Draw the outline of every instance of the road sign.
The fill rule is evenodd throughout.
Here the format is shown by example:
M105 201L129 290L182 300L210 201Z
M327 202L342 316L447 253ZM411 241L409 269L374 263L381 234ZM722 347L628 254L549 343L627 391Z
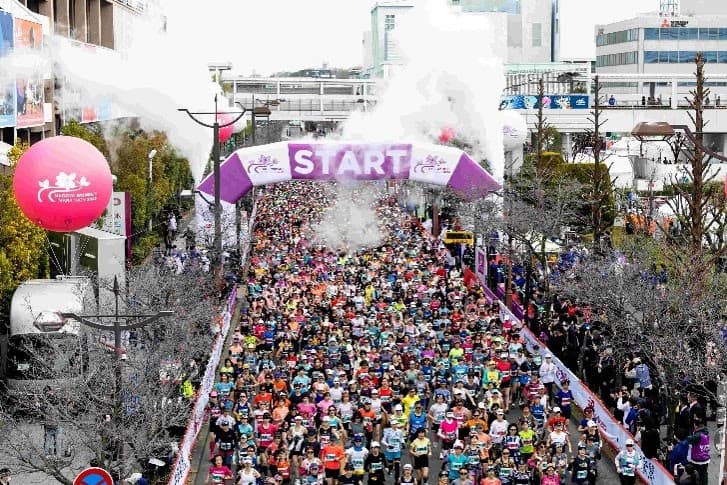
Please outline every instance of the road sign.
M73 485L113 485L113 480L110 474L104 469L95 467L91 467L80 472L73 482Z

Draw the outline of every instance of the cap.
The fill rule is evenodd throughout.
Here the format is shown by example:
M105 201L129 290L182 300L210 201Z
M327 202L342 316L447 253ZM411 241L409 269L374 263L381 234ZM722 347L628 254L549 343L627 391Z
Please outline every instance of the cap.
M401 404L398 404L394 406L394 410L399 410L399 411L403 410L403 408Z
M372 441L370 446L373 448L375 447L380 448L380 443L377 441Z
M554 407L553 407L552 411L555 413L561 412L561 411L560 407L556 406Z
M323 416L322 421L324 422L328 422L330 421L330 417L328 416Z
M446 417L454 417L454 413L450 411L451 412L447 412L446 414Z
M218 395L217 391L213 391L210 393L210 397L217 397Z
M295 416L294 420L298 421L302 421L303 419L303 417L299 415L297 416Z
M503 415L505 414L503 410L502 409L498 409L496 412L497 415Z
M626 440L625 443L626 446L633 446L634 444L634 443L633 439L630 438Z
M548 353L547 355L546 353L544 357L547 359L553 358L552 357L552 355Z
M404 470L412 470L412 468L413 468L411 464L407 463L408 464L404 464L403 467Z
M485 403L484 402L480 402L479 404L478 402L478 408L481 409L485 409L486 407Z
M458 440L454 442L454 448L464 448L462 441Z

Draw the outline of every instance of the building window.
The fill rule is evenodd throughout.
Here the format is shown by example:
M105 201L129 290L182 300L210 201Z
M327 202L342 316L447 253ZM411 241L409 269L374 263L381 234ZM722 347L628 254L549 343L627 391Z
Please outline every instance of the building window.
M611 32L607 34L601 34L597 36L596 40L597 46L602 46L634 41L638 40L638 36L639 30L637 29L622 30L624 31Z
M597 67L603 67L623 65L638 64L638 51L630 51L621 53L597 56L596 63Z
M695 62L696 56L696 51L644 51L644 64L672 64L681 63L690 64ZM727 52L723 51L703 51L705 62L710 63L727 63Z
M644 31L644 40L659 40L659 28L645 28Z
M719 40L719 28L699 28L699 40Z
M659 52L657 51L644 51L644 56L643 54L645 64L659 63Z
M727 40L727 28L719 28L718 36L719 40Z
M542 47L542 23L532 23L532 47Z
M706 63L718 63L718 51L707 51L703 52L704 59Z
M385 17L385 21L384 26L386 31L393 30L395 27L395 15L391 14L387 14Z

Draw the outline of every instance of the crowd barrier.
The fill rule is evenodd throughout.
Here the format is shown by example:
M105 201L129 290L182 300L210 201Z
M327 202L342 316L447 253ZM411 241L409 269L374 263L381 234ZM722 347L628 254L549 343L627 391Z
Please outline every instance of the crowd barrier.
M227 307L223 316L223 323L221 329L216 338L205 372L204 376L197 393L190 420L187 426L170 478L169 485L180 485L185 484L191 467L191 456L193 447L200 430L206 419L206 409L211 391L215 382L216 372L230 327L231 320L235 305L237 290L235 284L228 298Z
M620 422L615 419L609 410L595 394L568 368L554 355L552 361L557 367L557 385L567 379L570 383L570 389L573 394L575 403L581 410L591 406L594 410L593 418L598 424L601 435L606 442L616 450L622 450L626 440L633 437L630 433ZM642 481L650 485L665 485L674 483L673 476L661 463L646 458L638 445L634 448L640 456L643 465L638 473ZM496 294L487 287L486 265L477 264L475 274L477 280L490 301L499 301L501 317L508 317L514 322L522 322L522 319L516 316L515 312L509 310ZM523 324L521 334L529 351L536 345L541 349L548 348ZM522 317L522 310L517 313ZM472 272L466 268L465 273Z
M226 311L223 316L223 322L220 332L217 336L205 372L204 377L197 392L197 397L182 441L180 445L178 454L170 476L169 485L185 485L191 468L192 451L200 430L206 419L208 399L216 378L216 373L225 344L230 327L232 316L234 312L237 294L237 285L234 285L228 298ZM243 225L243 232L241 236L244 252L240 265L244 266L247 260L250 248L250 236L253 230L257 206L254 203L247 226Z

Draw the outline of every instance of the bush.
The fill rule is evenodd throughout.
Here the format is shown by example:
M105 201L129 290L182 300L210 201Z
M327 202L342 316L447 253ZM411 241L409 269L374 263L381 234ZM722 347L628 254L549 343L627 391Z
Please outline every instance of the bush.
M139 264L145 260L151 253L154 247L161 241L157 234L146 234L141 236L137 242L132 247L132 256L133 264Z

